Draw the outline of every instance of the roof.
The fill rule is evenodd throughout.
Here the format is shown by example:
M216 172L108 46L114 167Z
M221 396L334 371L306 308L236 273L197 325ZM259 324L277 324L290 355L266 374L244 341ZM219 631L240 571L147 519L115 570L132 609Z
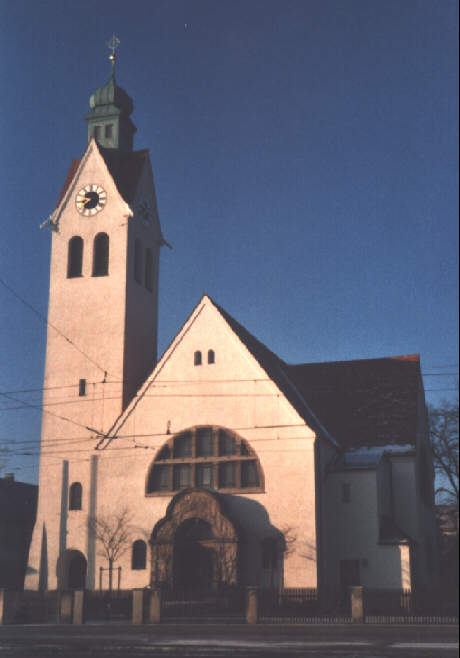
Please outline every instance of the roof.
M415 444L417 424L417 400L421 385L420 363L418 354L402 356L372 359L293 365L287 367L287 371L308 404L340 444L347 448L356 448L367 445L382 446L389 444Z
M4 478L0 478L0 522L9 521L33 521L35 517L38 492L38 486L36 485L13 481L15 480Z
M116 149L109 149L97 146L113 178L119 192L125 201L129 204L133 202L138 184L145 162L148 157L148 149L132 152L123 152ZM60 194L57 205L62 201L74 177L81 162L81 159L75 159L72 162Z
M365 446L414 445L416 441L417 415L417 399L421 384L420 364L418 354L372 359L288 365L267 348L222 308L213 302L229 325L307 423L320 432L323 428L346 450Z

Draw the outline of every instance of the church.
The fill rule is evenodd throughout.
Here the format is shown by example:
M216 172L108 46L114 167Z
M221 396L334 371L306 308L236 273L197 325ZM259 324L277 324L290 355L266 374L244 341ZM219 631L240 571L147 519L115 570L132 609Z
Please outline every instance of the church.
M356 584L371 588L410 589L437 585L438 563L434 509L434 474L428 443L428 423L418 354L339 362L287 364L253 336L215 300L204 294L160 358L157 353L159 253L164 244L148 150L134 150L133 100L116 82L113 69L108 83L91 94L87 146L81 158L72 161L56 207L48 222L52 241L38 507L25 581L28 590L139 588L153 586L212 589L227 585L254 585L264 588L343 588ZM102 534L118 546L110 555Z

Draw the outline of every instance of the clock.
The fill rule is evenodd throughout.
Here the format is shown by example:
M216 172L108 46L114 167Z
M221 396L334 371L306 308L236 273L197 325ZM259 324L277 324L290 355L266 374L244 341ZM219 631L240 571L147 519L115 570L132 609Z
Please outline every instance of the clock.
M79 213L85 216L93 216L103 209L107 200L107 195L105 191L101 186L94 184L88 184L77 193L76 198L76 207Z

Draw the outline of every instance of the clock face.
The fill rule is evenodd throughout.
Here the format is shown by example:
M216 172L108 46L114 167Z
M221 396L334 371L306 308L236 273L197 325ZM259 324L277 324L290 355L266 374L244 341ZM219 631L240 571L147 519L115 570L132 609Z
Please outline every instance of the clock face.
M105 191L101 186L94 184L87 185L79 191L76 197L76 207L79 213L85 216L93 216L104 208L107 199L107 195Z

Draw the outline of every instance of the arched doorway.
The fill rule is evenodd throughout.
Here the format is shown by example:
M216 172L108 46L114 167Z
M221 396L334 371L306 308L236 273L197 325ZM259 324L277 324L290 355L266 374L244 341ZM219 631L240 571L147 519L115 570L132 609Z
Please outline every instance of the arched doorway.
M152 556L151 584L164 586L168 589L176 588L187 589L218 589L239 584L239 572L241 531L235 520L230 518L223 499L218 493L203 489L186 489L175 496L168 506L165 517L155 525L151 536Z
M209 523L199 518L194 517L186 520L179 526L175 534L173 558L174 572L173 578L174 586L181 589L190 590L203 589L207 590L212 589L214 569L214 552L207 544L213 537L212 529Z
M86 584L87 566L87 561L85 557L80 551L76 550L67 549L58 560L58 573L59 585L61 589L84 589Z

